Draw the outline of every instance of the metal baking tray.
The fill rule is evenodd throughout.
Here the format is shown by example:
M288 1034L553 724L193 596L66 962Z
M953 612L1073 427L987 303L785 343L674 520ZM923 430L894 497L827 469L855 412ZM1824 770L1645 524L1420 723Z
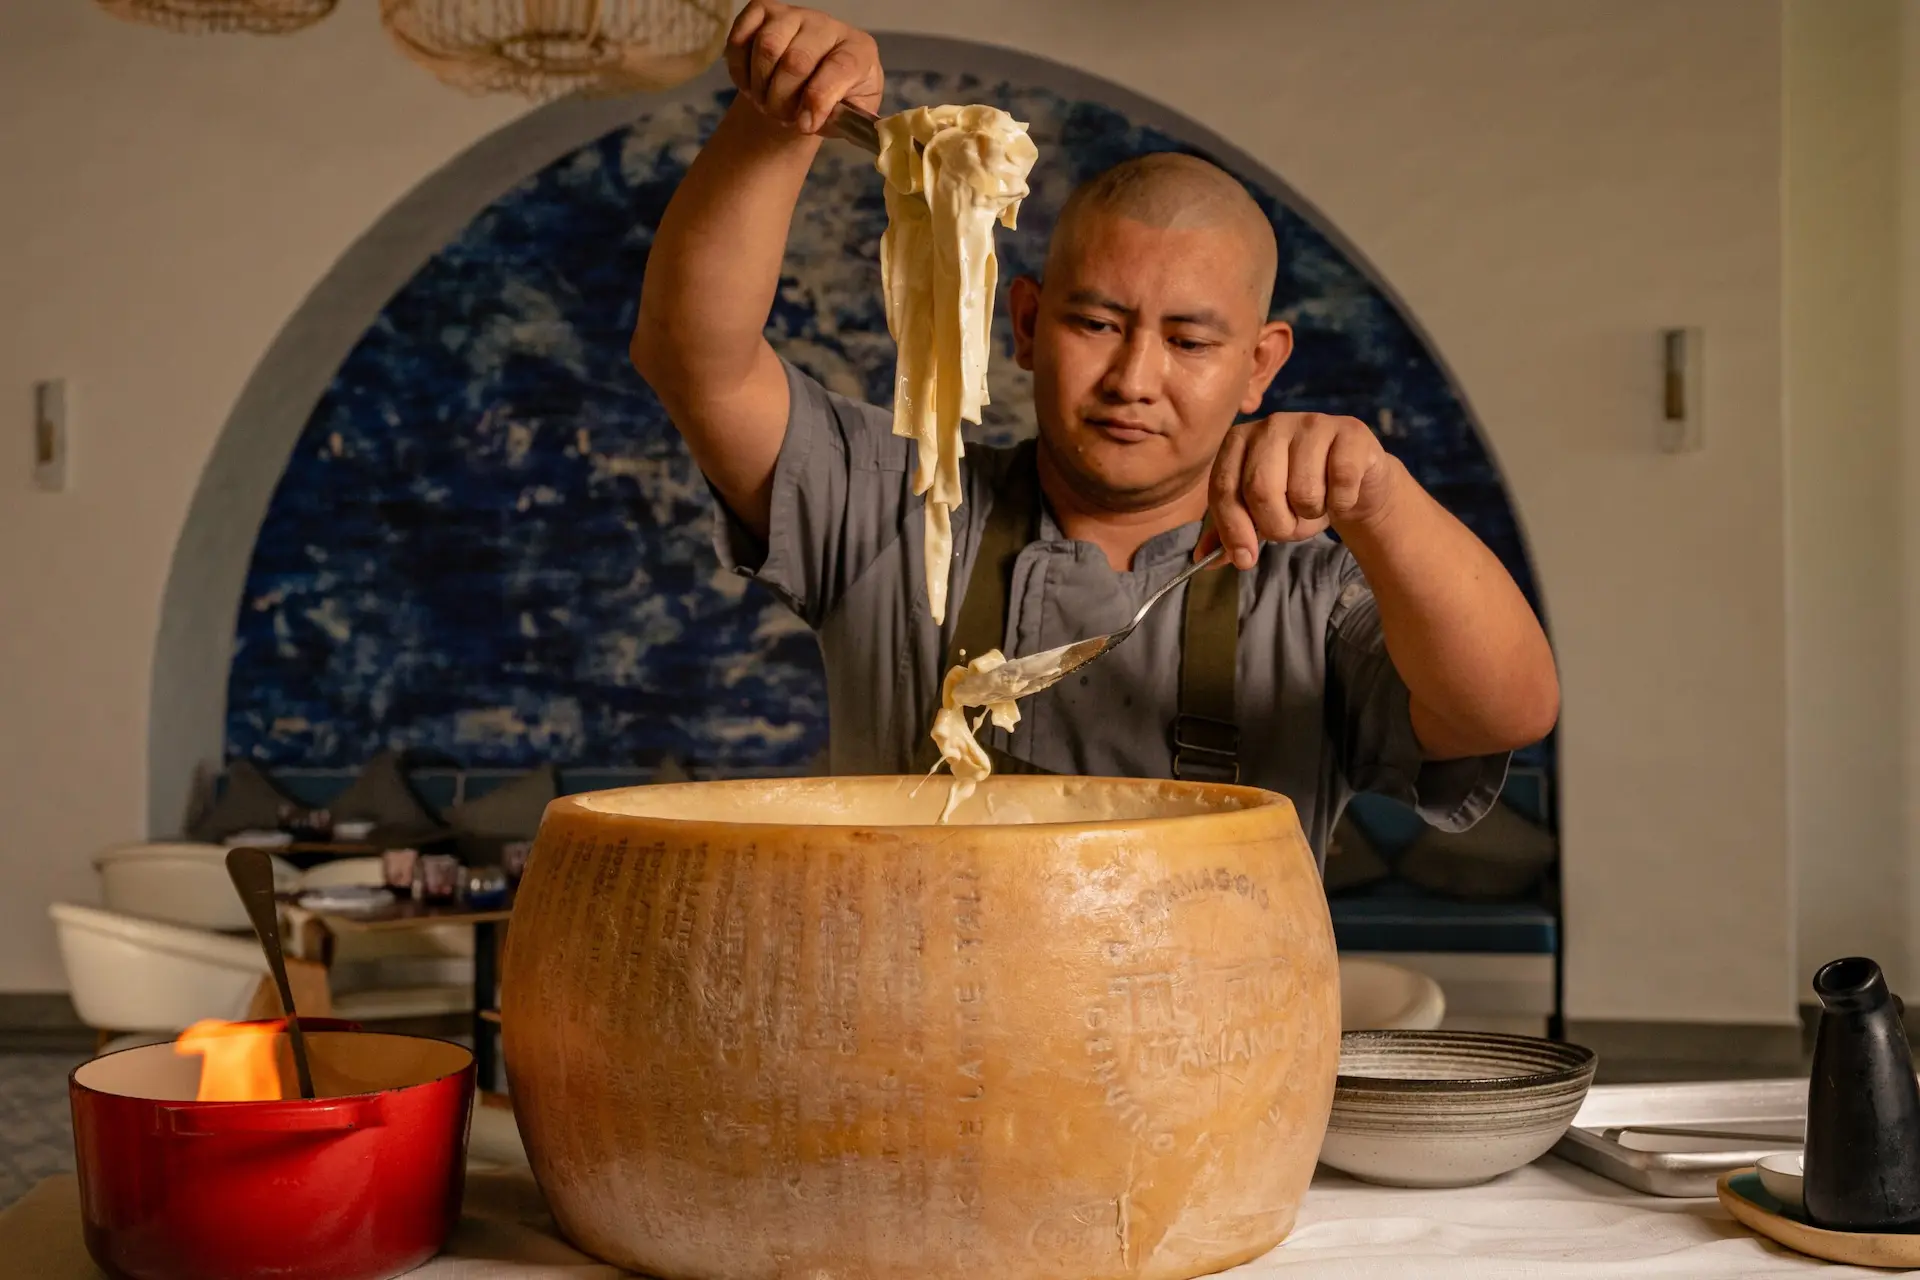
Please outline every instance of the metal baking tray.
M1752 1164L1769 1153L1798 1151L1803 1145L1809 1080L1801 1077L1701 1082L1594 1085L1553 1153L1628 1187L1650 1194L1673 1197L1712 1197L1720 1175Z

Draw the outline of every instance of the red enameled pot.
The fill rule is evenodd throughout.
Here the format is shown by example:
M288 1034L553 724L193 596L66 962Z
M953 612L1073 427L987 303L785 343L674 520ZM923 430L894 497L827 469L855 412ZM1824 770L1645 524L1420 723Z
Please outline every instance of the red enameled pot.
M270 1276L286 1280L383 1280L413 1270L440 1251L460 1212L475 1081L473 1054L460 1045L423 1037L363 1032L338 1021L303 1019L317 1098L273 1101L196 1103L201 1061L164 1042L103 1055L77 1067L68 1078L86 1248L99 1266L118 1280L222 1280ZM294 1079L285 1031L274 1037L285 1081Z

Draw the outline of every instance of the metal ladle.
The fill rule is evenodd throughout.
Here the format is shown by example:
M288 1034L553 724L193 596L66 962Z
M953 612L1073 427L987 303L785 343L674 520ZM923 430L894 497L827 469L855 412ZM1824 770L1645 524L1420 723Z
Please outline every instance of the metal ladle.
M227 853L226 862L230 877L241 899L267 958L287 1019L300 1095L304 1099L316 1098L303 1032L300 1026L288 977L279 933L272 864L268 854L254 848L234 848Z

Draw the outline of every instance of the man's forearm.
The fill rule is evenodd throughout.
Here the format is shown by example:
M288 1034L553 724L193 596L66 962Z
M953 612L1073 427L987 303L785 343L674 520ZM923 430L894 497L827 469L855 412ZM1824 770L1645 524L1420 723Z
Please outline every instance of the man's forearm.
M736 100L681 182L667 208L650 249L631 349L632 362L658 396L685 441L693 460L749 528L765 536L772 480L784 435L788 411L785 377L763 333L778 285L794 208L820 141L780 127L743 98Z
M677 187L650 246L634 339L635 356L651 380L670 382L743 373L759 345L778 285L793 211L821 140L782 128L741 97L732 105Z
M1435 758L1453 758L1515 748L1539 740L1551 731L1559 710L1558 680L1549 644L1523 594L1492 552L1395 462L1391 499L1375 518L1358 527L1338 529L1374 591L1390 658L1410 690L1415 728L1425 750Z

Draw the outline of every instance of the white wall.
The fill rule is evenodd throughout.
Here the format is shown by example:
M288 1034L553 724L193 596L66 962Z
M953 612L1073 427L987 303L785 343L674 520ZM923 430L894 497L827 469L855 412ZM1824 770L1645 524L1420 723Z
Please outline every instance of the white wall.
M1900 251L1893 265L1901 281L1900 365L1901 371L1903 518L1901 593L1904 606L1905 699L1903 789L1908 875L1910 974L1920 974L1920 588L1920 459L1920 4L1907 3L1902 10L1900 38L1902 68L1898 162L1901 179Z
M296 38L186 38L121 23L73 0L8 0L0 15L0 298L0 617L0 990L62 989L65 984L44 906L52 899L93 896L92 850L146 833L146 721L158 602L195 482L248 371L315 281L372 221L434 167L520 110L506 101L472 101L445 90L394 56L362 3ZM56 495L33 492L28 473L31 383L49 376L69 379L75 450L72 491Z
M1909 982L1901 689L1902 650L1901 531L1899 340L1899 180L1900 0L1789 0L1785 10L1785 412L1787 444L1790 849L1796 869L1799 972L1803 983L1820 963L1862 953L1882 960L1897 987Z
M1517 0L1234 0L1203 6L1144 0L984 0L969 7L849 0L846 15L876 27L1000 41L1108 77L1198 119L1264 161L1330 217L1409 303L1463 383L1513 487L1548 599L1563 668L1569 1010L1578 1017L1780 1021L1792 1017L1792 882L1787 859L1781 352L1781 14L1772 0L1621 0L1584 5ZM20 441L32 379L70 377L81 446L74 493L29 494L23 443L0 488L0 876L0 990L63 986L43 909L50 898L90 893L89 850L144 830L146 717L158 595L196 477L248 370L304 293L360 230L425 174L520 108L445 91L390 54L362 5L286 41L186 40L114 25L72 0L16 0L0 8L0 172L33 198L1 203L0 409L11 403ZM1684 459L1655 452L1656 330L1677 323L1707 328L1709 448Z

